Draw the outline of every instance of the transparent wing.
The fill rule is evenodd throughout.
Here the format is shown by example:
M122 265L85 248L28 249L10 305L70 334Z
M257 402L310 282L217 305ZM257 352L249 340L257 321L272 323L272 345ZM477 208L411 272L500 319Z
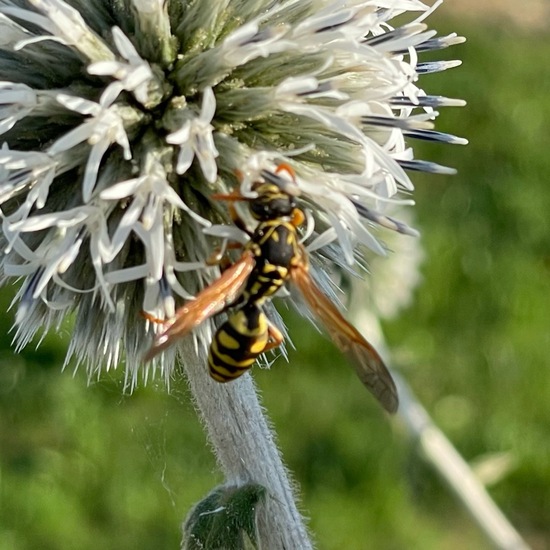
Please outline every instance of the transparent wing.
M247 250L241 258L222 273L221 277L200 292L195 298L177 310L173 318L167 320L164 324L164 330L156 336L153 344L143 359L147 362L172 345L206 320L220 312L227 306L234 302L243 288L249 276L255 265L254 255Z
M312 279L308 271L307 264L295 266L292 271L292 279L302 294L315 317L321 321L332 340L336 345L350 360L360 380L388 412L395 413L398 407L398 399L396 387L390 373L375 349L342 315L331 301L318 287Z

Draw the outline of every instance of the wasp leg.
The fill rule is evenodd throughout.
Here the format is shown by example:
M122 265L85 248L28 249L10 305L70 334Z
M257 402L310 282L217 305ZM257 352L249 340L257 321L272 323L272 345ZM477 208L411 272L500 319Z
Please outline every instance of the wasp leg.
M224 246L216 248L207 258L205 262L207 266L215 266L219 265L223 271L231 265L231 261L224 254L229 250L235 250L243 248L242 244L237 242L232 243L225 243Z
M228 210L229 210L230 217L235 226L250 236L253 234L237 211L235 204L235 202L240 201L245 201L249 200L241 195L238 191L234 190L228 194L213 194L211 198L218 200L223 200L229 202Z
M146 320L152 323L157 324L164 324L166 321L166 319L161 319L152 315L149 313L143 310L142 309L139 313L140 316Z
M250 236L253 234L247 226L245 222L238 213L236 207L234 203L230 203L229 208L229 213L232 220L235 226Z
M284 341L284 337L281 331L274 325L270 322L268 326L268 341L264 347L263 352L269 351L281 345Z

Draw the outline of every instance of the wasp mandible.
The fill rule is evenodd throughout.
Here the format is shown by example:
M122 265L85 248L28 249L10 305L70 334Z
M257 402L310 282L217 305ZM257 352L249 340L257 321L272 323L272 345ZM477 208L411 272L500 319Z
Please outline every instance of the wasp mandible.
M228 310L228 317L215 334L209 350L208 361L210 375L219 382L227 382L240 376L251 367L259 355L280 345L283 340L282 334L268 319L263 309L264 304L274 296L289 280L298 288L314 316L322 323L333 342L350 360L360 380L388 412L396 412L398 405L397 391L391 375L376 350L343 316L333 303L314 282L309 272L309 256L299 238L299 229L305 222L305 214L297 205L295 196L289 190L289 180L280 176L280 172L285 172L295 181L294 169L281 163L274 172L265 170L261 172L262 179L252 184L253 198L245 197L237 193L214 196L230 203L230 210L235 223L250 236L239 259L223 272L219 279L203 290L192 300L177 310L174 317L165 321L162 332L157 335L144 360L150 360L212 316ZM258 222L254 230L249 230L234 208L235 201L247 201L251 215Z

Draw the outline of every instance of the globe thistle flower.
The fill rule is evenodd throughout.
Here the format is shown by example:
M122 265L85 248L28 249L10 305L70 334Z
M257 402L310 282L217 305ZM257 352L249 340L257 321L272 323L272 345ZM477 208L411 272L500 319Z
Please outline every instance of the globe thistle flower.
M21 348L40 330L56 327L69 312L77 313L68 358L74 355L92 373L117 366L126 358L128 384L134 387L144 366L141 360L152 328L138 315L143 309L162 319L172 317L176 305L213 280L218 272L204 262L221 240L236 237L223 206L210 197L235 185L235 169L243 173L242 192L265 170L272 171L282 160L294 166L303 200L314 213L315 228L309 242L313 256L331 242L332 257L353 266L358 244L385 252L373 227L378 224L407 234L413 231L380 212L401 192L413 190L407 170L449 173L447 168L414 159L407 137L462 144L461 139L431 129L438 108L463 102L425 94L416 84L419 74L444 70L457 62L418 62L417 52L442 48L462 41L455 34L439 38L421 22L431 10L418 0L382 1L270 1L195 3L154 0L85 3L75 0L1 1L0 18L4 39L1 45L0 130L5 141L0 153L0 204L2 220L2 282L17 278L25 280L18 295L16 343ZM175 362L173 352L152 363L169 379ZM422 14L411 22L394 29L390 21L403 11ZM208 322L194 334L198 346L207 346L212 330Z
M173 317L176 307L217 278L220 270L207 262L215 248L245 237L230 221L226 207L212 196L240 185L241 193L248 194L252 183L284 162L292 166L303 207L310 213L306 244L321 282L328 261L353 270L364 246L384 255L384 230L415 234L411 228L387 214L393 204L411 204L409 171L452 173L450 168L415 159L407 140L416 138L449 143L466 143L461 139L432 129L440 107L463 105L463 101L427 94L416 84L420 75L455 67L459 62L418 61L419 52L441 49L463 41L455 34L439 37L422 22L441 2L430 7L417 0L221 0L213 2L164 0L0 0L0 134L0 194L2 283L23 280L17 298L15 343L21 349L39 332L56 328L68 314L74 314L74 329L66 361L73 357L93 375L125 363L127 385L131 388L158 368L168 382L174 369L175 350L145 365L142 360L157 327L140 317L142 310L162 319ZM228 411L247 409L246 418L260 417L254 430L240 429L240 437L250 433L250 453L260 455L259 464L281 474L275 484L243 469L246 445L239 440L225 453L219 450L239 420L217 410L221 388L214 383L201 392L195 379L189 380L221 462L231 484L250 477L276 494L276 505L283 506L294 498L276 449L264 455L254 447L259 441L273 442L247 376L223 390ZM194 344L182 343L184 364L203 361L213 331L210 320L193 332ZM279 547L309 547L304 529L299 527ZM262 521L270 522L276 514L267 513ZM300 517L291 505L291 520Z

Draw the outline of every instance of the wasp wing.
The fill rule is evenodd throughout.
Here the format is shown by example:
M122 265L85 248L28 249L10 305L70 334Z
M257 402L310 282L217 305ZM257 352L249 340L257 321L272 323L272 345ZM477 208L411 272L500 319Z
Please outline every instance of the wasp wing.
M397 391L391 375L379 354L369 342L345 319L332 302L316 285L310 275L306 265L299 265L292 268L292 279L304 297L313 314L321 321L332 340L336 345L351 361L360 380L388 412L392 413L396 412L398 405Z
M255 265L255 257L250 251L246 251L240 259L223 272L220 278L204 289L193 299L178 309L172 319L168 319L164 324L164 330L156 336L151 347L143 359L147 362L172 345L206 320L220 312L226 307L235 301L245 284Z

